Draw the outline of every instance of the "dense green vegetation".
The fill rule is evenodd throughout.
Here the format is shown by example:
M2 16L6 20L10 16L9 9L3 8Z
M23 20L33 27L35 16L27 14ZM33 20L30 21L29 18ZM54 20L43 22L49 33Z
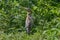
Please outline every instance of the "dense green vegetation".
M60 40L60 0L0 0L0 40ZM27 7L31 8L32 12L32 15L34 19L34 25L31 31L32 31L31 35L27 35L25 29L25 20L27 12L23 7Z

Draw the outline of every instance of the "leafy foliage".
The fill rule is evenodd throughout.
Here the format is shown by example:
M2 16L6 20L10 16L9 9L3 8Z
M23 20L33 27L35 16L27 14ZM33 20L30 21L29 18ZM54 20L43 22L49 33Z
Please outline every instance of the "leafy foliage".
M0 0L0 40L60 40L60 30L59 32L60 28L60 0ZM32 29L32 34L31 35L27 35L25 31L25 26L24 28L25 24L25 20L27 11L22 7L27 7L25 8L29 7L32 11L32 15L34 19L34 25Z

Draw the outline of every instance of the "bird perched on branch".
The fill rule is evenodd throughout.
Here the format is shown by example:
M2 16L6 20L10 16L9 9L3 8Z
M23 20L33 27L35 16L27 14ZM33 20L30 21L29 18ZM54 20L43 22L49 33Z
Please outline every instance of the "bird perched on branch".
M31 13L32 15L32 13L31 9L27 8L26 7L27 13L27 15L25 23L26 31L29 35L30 34L33 21L32 17Z

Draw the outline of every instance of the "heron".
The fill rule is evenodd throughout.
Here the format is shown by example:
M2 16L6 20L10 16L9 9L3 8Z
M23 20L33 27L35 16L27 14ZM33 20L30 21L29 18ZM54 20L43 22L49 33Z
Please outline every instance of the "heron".
M27 12L27 14L25 24L26 31L29 35L30 34L33 21L32 14L32 12L30 8L26 8Z

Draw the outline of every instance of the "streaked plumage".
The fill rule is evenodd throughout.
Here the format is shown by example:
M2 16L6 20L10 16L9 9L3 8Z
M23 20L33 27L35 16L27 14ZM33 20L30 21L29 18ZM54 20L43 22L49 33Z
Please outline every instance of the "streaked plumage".
M32 24L32 17L31 13L32 13L30 9L27 9L27 15L25 23L26 31L29 35L31 30Z

